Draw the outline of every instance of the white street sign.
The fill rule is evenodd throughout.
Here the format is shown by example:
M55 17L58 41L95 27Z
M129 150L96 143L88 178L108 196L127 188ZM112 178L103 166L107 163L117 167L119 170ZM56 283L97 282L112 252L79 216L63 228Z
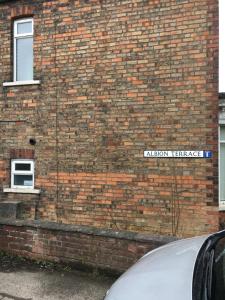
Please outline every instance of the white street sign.
M151 158L211 158L212 156L212 152L210 151L192 151L194 150L189 151L185 150L173 151L155 150L146 150L148 151L144 151L144 157Z

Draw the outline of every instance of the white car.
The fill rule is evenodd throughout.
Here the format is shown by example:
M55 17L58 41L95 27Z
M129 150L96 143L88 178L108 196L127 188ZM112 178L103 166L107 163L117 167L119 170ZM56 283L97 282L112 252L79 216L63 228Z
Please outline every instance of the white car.
M225 300L225 230L208 236L196 237L177 241L158 248L146 254L120 277L112 286L106 294L105 300Z

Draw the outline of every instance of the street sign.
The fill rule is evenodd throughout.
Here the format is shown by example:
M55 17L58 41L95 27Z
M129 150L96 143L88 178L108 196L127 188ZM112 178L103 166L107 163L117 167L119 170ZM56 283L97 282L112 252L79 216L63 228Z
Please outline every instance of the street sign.
M193 150L189 151L185 150L174 151L154 150L146 150L148 151L144 151L144 157L151 158L212 158L212 151L199 151Z

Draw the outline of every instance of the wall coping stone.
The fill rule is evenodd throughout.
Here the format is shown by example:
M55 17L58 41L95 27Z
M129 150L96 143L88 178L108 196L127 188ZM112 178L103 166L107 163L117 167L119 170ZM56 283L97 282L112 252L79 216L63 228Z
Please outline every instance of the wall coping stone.
M124 231L116 231L109 229L105 229L97 228L89 226L65 224L54 222L45 221L37 220L18 220L6 219L0 218L0 225L8 225L20 227L31 227L41 229L45 229L59 231L80 233L90 235L100 236L104 237L122 239L130 240L140 242L145 242L147 243L152 242L158 244L164 244L178 240L178 238L171 236L151 235L144 233L140 233Z

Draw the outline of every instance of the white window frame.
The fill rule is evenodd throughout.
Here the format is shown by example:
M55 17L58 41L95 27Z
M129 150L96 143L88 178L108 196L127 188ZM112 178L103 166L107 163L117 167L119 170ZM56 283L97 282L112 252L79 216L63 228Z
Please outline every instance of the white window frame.
M220 185L222 184L221 181L220 163L220 158L221 148L221 144L225 144L225 140L221 140L221 127L225 127L225 124L220 124L219 127L219 209L221 210L225 210L225 203L224 199L223 201L221 200L220 189Z
M11 188L22 189L34 189L34 160L28 159L14 159L12 160L11 161ZM15 185L14 182L14 175L32 175L33 180L32 181L32 185L27 186ZM16 163L20 163L25 164L23 163L30 164L30 167L31 165L30 171L19 171L15 169L15 167Z
M13 78L14 82L19 82L19 80L17 80L17 64L16 55L17 51L16 42L18 39L25 38L33 37L33 29L34 25L33 18L22 18L24 19L19 19L14 21L14 42L13 67ZM18 24L23 23L29 23L27 22L31 22L32 26L32 30L31 33L19 34L17 33L18 25ZM33 78L31 78L30 80L32 83L33 79Z

